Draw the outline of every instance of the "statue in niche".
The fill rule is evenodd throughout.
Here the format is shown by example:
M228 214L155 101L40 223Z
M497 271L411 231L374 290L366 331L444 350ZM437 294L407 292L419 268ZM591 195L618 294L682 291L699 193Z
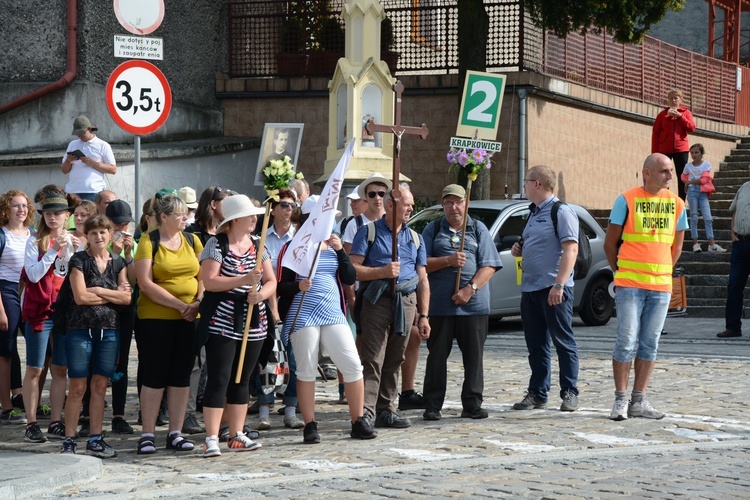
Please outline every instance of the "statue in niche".
M372 117L369 113L362 118L362 137L361 141L362 147L371 147L369 148L375 147L375 138L373 134L369 133L366 127L367 124Z

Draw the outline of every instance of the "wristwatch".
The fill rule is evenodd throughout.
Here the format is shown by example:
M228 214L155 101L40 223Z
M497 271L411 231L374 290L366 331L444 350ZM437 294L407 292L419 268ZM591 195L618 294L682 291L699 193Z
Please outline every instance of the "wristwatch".
M563 284L559 283L555 283L554 286L555 289L558 290L562 290L563 288Z
M473 282L469 282L469 284L471 287L474 293L476 293L478 290L478 286Z

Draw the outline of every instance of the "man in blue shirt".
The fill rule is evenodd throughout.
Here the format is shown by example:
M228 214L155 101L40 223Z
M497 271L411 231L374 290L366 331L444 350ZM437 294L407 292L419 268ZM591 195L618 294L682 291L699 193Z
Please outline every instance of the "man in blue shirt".
M452 183L443 189L442 203L445 216L427 225L422 233L427 257L427 269L430 286L430 307L432 332L427 342L429 353L427 360L424 387L426 410L423 415L425 420L440 420L447 384L447 361L455 338L462 353L464 370L464 380L461 397L463 410L460 417L476 419L487 418L488 414L481 406L483 399L483 349L487 334L490 305L489 287L485 286L496 271L502 268L501 260L487 227L481 222L467 216L464 246L463 251L459 251L464 214L467 208L465 188ZM456 292L456 272L462 276Z
M405 226L413 210L414 199L407 187L402 185L399 190L391 191L386 197L384 217L371 223L375 231L374 239L369 238L368 224L359 229L352 243L350 258L356 269L360 286L356 302L355 320L360 323L362 334L357 338L365 385L365 416L371 418L375 415L375 427L407 428L411 425L409 420L397 414L395 403L398 393L398 374L404 359L404 353L411 326L418 309L419 313L418 327L423 338L429 337L430 327L428 320L429 294L429 283L427 278L425 246L420 235ZM397 261L392 261L393 231L397 231ZM396 278L396 292L392 293L392 282ZM397 225L394 229L394 210Z
M528 170L524 183L527 198L532 202L530 216L524 229L521 242L514 244L510 252L514 257L522 257L521 313L531 373L527 394L522 401L513 405L514 410L527 410L546 407L551 381L551 366L550 337L556 348L559 363L560 395L562 399L561 411L575 411L578 407L578 393L577 383L579 368L578 351L572 328L572 322L574 291L573 272L578 250L579 221L575 212L566 204L560 205L557 214L557 231L553 225L551 209L558 199L554 194L556 178L555 172L547 166L535 166Z

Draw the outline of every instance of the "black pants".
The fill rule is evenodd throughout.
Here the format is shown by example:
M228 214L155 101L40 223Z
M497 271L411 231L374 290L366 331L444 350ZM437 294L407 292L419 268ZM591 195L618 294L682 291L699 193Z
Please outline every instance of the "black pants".
M249 384L250 376L256 366L257 360L264 340L248 341L243 366L240 383L235 383L235 379L241 350L241 341L215 334L211 334L206 344L206 364L208 368L208 375L203 402L204 408L224 408L225 398L227 404L247 404L249 399Z
M678 195L683 201L686 200L686 193L684 184L680 177L686 164L689 162L689 151L687 152L678 152L666 154L666 156L673 160L675 167L675 177L678 187Z
M488 329L488 315L476 315L472 316L430 316L431 333L427 343L429 352L426 364L423 392L427 408L433 410L441 410L444 402L447 384L447 362L455 338L462 355L464 370L464 379L461 396L463 409L470 411L481 406L483 399L483 351Z

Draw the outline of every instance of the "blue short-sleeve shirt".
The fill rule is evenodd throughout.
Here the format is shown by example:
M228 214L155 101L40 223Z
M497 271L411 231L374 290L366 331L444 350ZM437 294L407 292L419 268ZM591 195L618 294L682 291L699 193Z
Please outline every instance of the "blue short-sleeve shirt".
M367 225L360 226L352 243L350 254L364 256L363 266L372 267L382 267L392 262L392 242L393 234L383 218L374 222L376 233L372 246L368 249L368 243L367 239L368 233ZM417 275L416 266L426 266L426 255L424 242L419 234L420 244L418 250L412 239L412 232L403 224L398 234L398 259L400 263L400 272L397 282L400 283L408 281Z
M465 305L456 305L451 298L455 294L456 267L447 267L428 274L430 286L430 316L485 315L490 313L490 286L485 286L479 289ZM466 263L461 269L460 287L465 287L480 267L492 267L496 270L503 268L502 263L489 231L483 223L468 217L464 249L466 256ZM426 226L422 233L427 257L442 257L454 254L458 249L454 236L460 237L462 232L452 229L446 218L442 217Z

